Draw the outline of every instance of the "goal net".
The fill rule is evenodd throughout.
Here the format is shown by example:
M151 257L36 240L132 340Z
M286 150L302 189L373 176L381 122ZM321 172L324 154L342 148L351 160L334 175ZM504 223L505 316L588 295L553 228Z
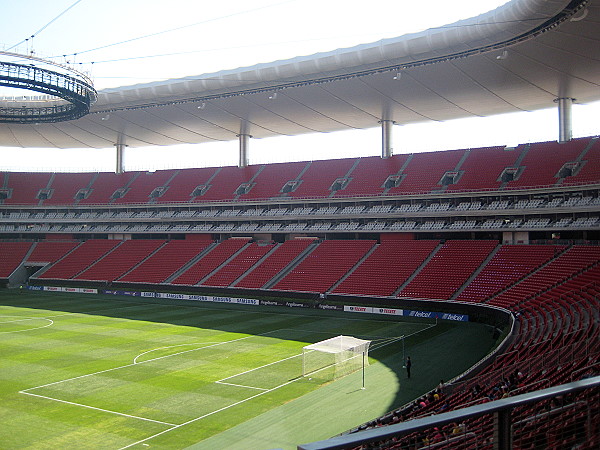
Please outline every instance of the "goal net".
M318 375L319 378L331 378L335 379L347 375L368 365L368 354L369 346L371 341L359 339L351 336L345 336L342 335L332 338L303 347L303 376L311 376Z

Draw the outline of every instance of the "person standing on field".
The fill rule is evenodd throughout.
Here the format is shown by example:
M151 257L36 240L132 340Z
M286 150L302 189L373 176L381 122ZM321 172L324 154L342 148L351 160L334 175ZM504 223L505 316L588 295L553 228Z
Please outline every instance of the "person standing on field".
M411 374L411 368L412 364L410 356L408 356L406 361L405 366L407 373L407 378L409 378L410 380Z

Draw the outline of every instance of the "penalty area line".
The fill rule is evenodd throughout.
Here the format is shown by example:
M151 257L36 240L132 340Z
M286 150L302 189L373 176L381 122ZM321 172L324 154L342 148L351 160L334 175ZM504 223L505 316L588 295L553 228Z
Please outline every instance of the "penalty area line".
M269 389L257 387L252 386L244 385L229 383L221 381L217 381L215 382L216 384L227 385L237 387L252 389L264 391L266 391Z
M178 425L170 423L147 418L142 417L114 411L105 409L83 404L68 401L46 396L35 394L28 392L23 391L19 391L20 394L23 394L36 397L54 401L71 405L90 409L112 414L135 419L156 423L164 425L171 427L175 427Z
M296 378L273 388L260 392L247 398L218 409L200 416L178 425L173 426L173 427L163 431L150 436L144 439L135 442L126 446L120 448L119 450L123 450L145 442L149 440L162 435L168 432L203 419L210 416L226 410L230 408L244 403L248 401L266 394L299 380L301 378Z

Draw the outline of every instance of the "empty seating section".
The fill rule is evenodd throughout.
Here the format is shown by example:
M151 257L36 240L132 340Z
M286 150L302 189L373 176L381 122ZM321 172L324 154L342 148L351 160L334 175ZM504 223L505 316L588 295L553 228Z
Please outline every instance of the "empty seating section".
M291 162L265 165L253 182L255 183L247 194L243 194L240 199L266 199L283 195L282 190L288 182L296 180L304 168L311 163L303 162Z
M469 284L455 300L481 302L500 291L517 282L562 252L567 247L550 245L503 245L480 273Z
M37 197L40 190L47 188L51 177L51 173L6 173L4 178L8 177L8 182L6 186L12 193L10 197L4 200L4 204L21 204L36 205L40 202Z
M92 239L84 242L38 277L44 279L70 279L82 271L123 242L119 240L110 240Z
M403 172L405 175L398 187L390 188L389 194L406 193L421 193L439 189L443 186L439 184L446 171L453 171L464 154L465 150L448 151L427 153L420 153L414 154Z
M307 197L328 197L332 192L330 188L338 178L344 178L355 163L356 159L342 159L338 160L313 161L301 177L301 182L295 191L289 193L290 197L298 198Z
M205 194L195 199L197 201L214 201L231 200L235 199L240 195L236 192L243 183L249 183L259 170L261 166L249 166L244 168L230 167L224 167L219 170L211 182L211 188L205 192Z
M74 277L76 279L112 282L130 270L155 251L161 246L165 244L165 240L125 240L117 247L86 270Z
M574 245L559 256L508 290L493 298L488 303L490 304L509 308L539 293L561 284L578 273L588 269L600 261L600 247L594 246Z
M205 240L171 240L130 272L118 279L118 281L126 282L145 283L162 283L168 278L205 249L214 241L207 239Z
M531 144L525 156L519 165L525 168L516 181L511 181L507 184L509 188L529 186L546 186L555 184L558 180L556 176L565 163L576 160L579 155L589 143L589 138L584 139L576 139L567 143L561 144L554 142L539 143Z
M242 288L257 289L261 288L274 277L278 274L305 250L314 241L311 239L292 239L281 244L264 260L235 285L236 288Z
M393 294L424 261L440 242L436 240L424 240L420 241L406 240L382 242L348 277L334 289L331 293L343 294L389 296Z
M220 266L237 252L247 245L249 240L248 238L233 238L223 241L213 248L205 255L183 273L173 280L171 284L184 285L194 285L198 283L204 278Z
M245 248L223 267L203 282L200 284L210 286L216 286L225 287L230 285L247 271L275 246L272 244L260 244L255 242Z
M578 173L574 176L565 178L563 184L569 185L576 184L597 183L600 178L600 139L597 139L591 148L586 153L581 162L583 164Z
M384 184L389 176L397 174L402 167L408 157L407 155L396 155L389 158L372 157L358 159L359 162L350 175L351 180L345 188L336 192L336 196L370 195L383 193L385 189Z
M137 173L132 172L130 173L117 174L113 173L99 173L91 186L91 190L88 196L84 199L80 200L79 204L106 204L111 202L114 193L118 190L126 187L131 181L136 174ZM82 186L83 189L86 186Z
M80 190L89 186L92 181L95 174L91 173L56 173L50 186L52 190L51 196L45 200L44 199L43 205L68 205L76 203L76 196Z
M520 154L520 148L508 150L504 147L491 147L485 148L474 149L469 152L466 159L460 167L461 175L459 181L455 184L448 185L448 191L459 190L481 190L498 189L503 182L498 180L503 171L507 167L512 167Z
M53 263L65 255L79 245L79 242L71 241L41 241L36 244L33 250L27 259L28 262L45 263Z
M0 242L0 278L8 278L20 265L32 246L32 242Z
M153 172L103 173L21 173L13 172L0 174L0 189L8 191L8 198L0 199L0 203L10 205L38 205L109 204L124 205L132 203L208 202L214 201L267 199L275 197L318 198L416 193L427 193L438 190L458 191L504 189L554 185L560 178L562 185L590 184L600 180L600 145L597 139L588 137L561 144L551 142L522 145L514 149L495 147L398 155L384 159L377 157L353 158L323 161L282 163L250 166L245 168L231 167L166 170ZM522 170L517 175L517 179L503 183L498 179L506 167L516 167L517 163ZM579 161L581 165L572 176L557 178L564 164ZM445 172L456 172L455 183L441 182ZM399 175L398 186L384 186L388 176ZM80 189L87 198L75 199ZM155 189L157 197L149 197ZM286 187L286 182L298 182Z
M126 193L123 197L117 198L114 202L115 204L126 203L147 203L150 199L150 194L158 187L164 186L169 179L176 173L174 170L162 170L164 171L148 172L139 172L135 178L130 184Z
M157 203L180 202L188 202L193 198L192 194L197 187L201 185L206 185L209 181L219 169L217 168L200 168L198 169L182 169L178 171L176 175L168 184L168 188L161 197L157 199Z
M436 252L432 258L400 292L399 297L407 297L448 300L455 291L461 287L496 247L497 241L475 241L453 240L447 242Z
M344 275L375 245L375 241L367 240L328 240L321 243L311 252L279 282L272 288L276 290L299 291L325 293Z

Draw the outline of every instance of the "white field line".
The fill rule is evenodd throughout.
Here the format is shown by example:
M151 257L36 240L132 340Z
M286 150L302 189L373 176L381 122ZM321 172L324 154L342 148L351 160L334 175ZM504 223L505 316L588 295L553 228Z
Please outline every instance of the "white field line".
M176 429L200 420L251 400L302 379L304 377L297 377L273 388L265 390L259 393L242 400L195 418L183 423L128 445L120 448L119 450L124 450L139 444L143 444L147 441ZM281 361L301 356L301 354L299 354L253 369L216 381L215 383L224 384L254 389L262 389L250 386L234 385L230 383L224 383L223 381L251 371L277 363ZM412 336L419 333L436 325L432 325L404 337ZM316 373L325 369L324 367L311 373ZM281 329L276 331L287 330L285 329ZM389 345L387 343L381 346Z
M273 365L284 361L302 356L302 354L298 354L292 356L275 361L252 369L247 370L243 372L215 381L215 383L219 384L228 385L246 388L267 391L267 388L263 388L252 386L246 385L242 385L223 382L226 380L237 377L241 375Z
M269 389L257 387L245 385L236 384L223 382L221 381L215 381L215 383L223 385L226 385L238 387L252 389L265 391Z
M17 322L33 320L49 320L49 319L33 317L24 317L26 318L22 318L14 320L0 321L0 324L10 323ZM15 316L0 316L1 317L17 317Z
M207 344L219 344L222 342L205 342L201 343L197 343L179 344L168 346L160 347L153 349L149 350L138 355L134 359L132 364L139 364L147 361L143 361L139 363L137 361L137 359L144 355L158 350L176 347L183 346L203 346L198 348L190 350L190 351L202 349L207 347ZM179 352L172 355L167 356L174 356L183 352Z
M65 314L52 315L41 317L28 317L24 319L9 321L0 322L0 324L22 321L33 320L48 320L50 323L46 325L38 327L21 330L7 331L0 331L0 334L16 333L30 331L34 330L48 327L54 325L54 321L51 320L50 317L59 317L71 315L86 315L89 313L63 313ZM135 306L130 306L118 308L97 310L91 311L94 313L98 311L111 311L121 309L135 308L141 305L137 305ZM16 317L14 316L0 316L1 317Z
M146 438L133 443L119 449L119 450L123 450L142 443L166 433L173 430L189 424L195 422L233 407L268 393L292 383L299 380L301 378L297 378L289 381L273 388L266 390L242 400L239 401L200 416L161 432L155 434Z
M142 417L123 413L91 406L50 397L40 395L22 391L20 393L31 396L42 398L59 402L67 404L86 408L108 413L126 417L145 421L157 423L172 427L176 425L174 424L160 421Z
M19 392L25 393L37 389L74 380L84 378L95 375L134 366L147 363L182 354L202 349L230 343L242 340L251 338L256 336L248 336L228 341L221 342L216 344L209 345L198 349L193 349L180 352L151 359L147 360L137 363L133 363L124 365L91 373L66 379L37 386L25 389Z
M280 363L280 362L295 358L301 356L302 356L302 354L298 354L292 356L275 361L246 371L218 380L217 382L219 382L233 378L253 371L276 364Z
M46 396L31 393L30 391L37 389L83 378L120 369L154 361L206 348L230 343L254 337L273 333L274 331L263 333L263 334L248 336L228 341L221 342L206 346L173 354L155 358L140 362L125 365L88 374L70 378L30 388L19 391L20 394L24 394L55 401L97 410L128 417L160 423L170 426L178 426L173 424L168 423L126 414L86 405Z
M53 325L54 323L55 322L50 319L44 318L25 318L27 319L14 320L10 321L0 322L0 324L9 323L20 322L32 320L47 320L49 323L45 325L32 328L23 329L23 330L4 331L0 331L0 334L4 334L15 333L30 331L34 330L48 327Z

